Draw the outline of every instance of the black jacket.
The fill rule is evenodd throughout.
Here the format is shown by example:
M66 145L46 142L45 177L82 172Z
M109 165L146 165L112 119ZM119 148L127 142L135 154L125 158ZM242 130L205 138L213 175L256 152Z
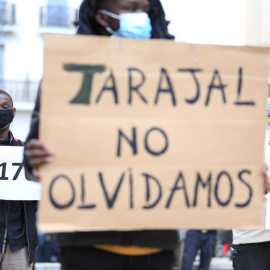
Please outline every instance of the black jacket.
M157 248L167 249L168 250L173 249L176 247L179 240L178 233L176 230L158 230L154 231L147 230L149 231L113 231L91 232L60 233L55 234L55 241L57 246L62 247L67 247L71 246L75 247L84 246L91 246L97 244L106 244L126 246L152 247ZM39 89L35 106L34 111L32 115L32 120L31 125L30 132L27 138L26 142L33 138L38 139L39 121L40 97L40 89ZM27 162L26 158L24 158L24 161L27 172L26 175L28 178L31 174L31 168Z
M38 242L36 226L36 219L37 201L23 201L25 220L26 234L28 253L28 260L29 264L33 263L35 260L35 253L37 246ZM10 146L23 146L23 143L19 140L14 138L12 132L9 132L10 144Z

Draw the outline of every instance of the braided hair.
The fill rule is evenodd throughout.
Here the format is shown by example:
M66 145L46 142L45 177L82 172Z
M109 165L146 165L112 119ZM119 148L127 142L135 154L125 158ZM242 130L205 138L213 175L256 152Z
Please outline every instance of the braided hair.
M79 21L77 22L78 28L77 34L94 35L98 35L98 30L99 26L95 19L95 14L98 9L106 9L106 6L110 0L83 0L83 1L80 7L79 14ZM168 26L169 22L165 18L165 14L162 6L159 0L149 0L150 4L150 9L148 13L151 21L152 27L152 38L165 39L174 39L174 37L168 33Z

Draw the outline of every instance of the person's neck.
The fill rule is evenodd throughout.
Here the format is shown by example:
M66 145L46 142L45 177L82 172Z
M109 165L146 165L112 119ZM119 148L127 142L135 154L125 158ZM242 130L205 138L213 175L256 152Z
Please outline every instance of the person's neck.
M1 141L5 141L9 139L9 129L4 129L6 130L0 130L0 139Z

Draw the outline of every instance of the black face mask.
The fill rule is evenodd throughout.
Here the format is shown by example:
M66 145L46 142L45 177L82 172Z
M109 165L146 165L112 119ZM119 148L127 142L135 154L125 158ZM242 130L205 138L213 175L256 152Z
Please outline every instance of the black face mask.
M10 124L13 120L14 115L13 113L13 109L0 109L0 129L4 128Z

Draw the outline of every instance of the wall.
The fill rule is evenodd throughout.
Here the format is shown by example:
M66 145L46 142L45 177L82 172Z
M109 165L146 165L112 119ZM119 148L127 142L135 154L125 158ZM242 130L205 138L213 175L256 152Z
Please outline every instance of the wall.
M17 0L12 2L16 4L17 24L16 29L14 33L7 34L5 37L5 60L4 77L8 80L17 80L24 79L27 73L28 73L30 80L39 80L42 75L42 67L43 63L42 59L43 51L42 38L39 34L39 1L28 0L26 1Z
M167 19L171 20L171 24L169 26L170 32L176 34L176 41L195 43L213 44L234 45L241 45L245 43L245 32L246 0L203 0L205 1L197 0L162 0L162 3L166 11Z

